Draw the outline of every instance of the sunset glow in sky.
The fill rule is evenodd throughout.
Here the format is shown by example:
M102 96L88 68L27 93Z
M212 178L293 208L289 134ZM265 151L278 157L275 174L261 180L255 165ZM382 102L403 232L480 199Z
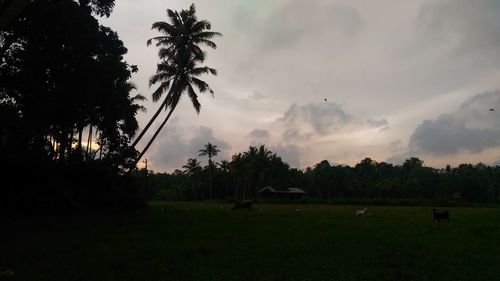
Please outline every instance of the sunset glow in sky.
M232 154L247 150L249 145L265 144L293 167L304 168L325 159L333 163L354 165L365 157L397 164L412 156L423 159L426 165L437 167L462 163L496 163L500 158L500 0L375 1L289 0L203 0L197 1L119 0L110 18L100 21L116 30L128 49L127 63L138 65L140 71L131 78L140 93L147 97L147 113L140 113L138 118L142 128L160 105L152 102L148 79L155 71L158 60L156 46L146 47L146 40L159 34L150 29L153 22L166 20L166 9L187 9L192 2L196 5L198 17L210 21L214 30L225 36L214 39L219 48L208 51L206 65L216 68L219 76L205 78L215 92L214 99L209 95L201 95L202 110L198 116L185 96L164 129L146 155L149 167L156 171L171 171L184 165L190 157L198 157L198 150L209 141L217 145L222 152L215 160L229 159ZM160 117L147 136L151 135L164 118ZM137 148L145 146L146 137Z

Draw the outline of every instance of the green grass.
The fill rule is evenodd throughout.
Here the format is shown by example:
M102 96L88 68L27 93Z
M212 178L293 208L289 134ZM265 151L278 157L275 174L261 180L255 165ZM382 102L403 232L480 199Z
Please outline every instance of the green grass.
M354 213L358 206L304 205L255 205L253 211L230 211L231 205L187 203L154 202L149 209L118 215L84 216L61 218L34 218L20 222L3 222L0 237L0 271L11 270L16 273L12 276L0 276L0 280L121 280L385 280L500 280L500 208L450 208L451 222L433 223L430 207L367 207L372 216L356 217Z

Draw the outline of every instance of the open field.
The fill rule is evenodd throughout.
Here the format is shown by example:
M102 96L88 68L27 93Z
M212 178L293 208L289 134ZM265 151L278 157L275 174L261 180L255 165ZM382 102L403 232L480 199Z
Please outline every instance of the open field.
M15 271L13 276L1 275L0 280L156 280L399 280L500 280L500 208L450 208L451 222L432 222L431 207L368 207L371 216L358 217L353 214L360 206L296 205L255 205L253 211L242 210L231 212L230 205L186 203L154 202L149 209L120 215L82 216L62 218L34 218L21 222L3 222L0 237L0 271Z

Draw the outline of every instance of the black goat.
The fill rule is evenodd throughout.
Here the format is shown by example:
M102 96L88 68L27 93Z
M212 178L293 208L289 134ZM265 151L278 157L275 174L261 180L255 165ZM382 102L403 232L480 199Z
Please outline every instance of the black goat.
M248 200L244 201L237 201L232 209L233 211L237 209L245 209L245 208L249 210L249 211L252 210L252 201Z
M448 211L438 212L437 213L436 209L432 209L433 215L433 220L436 221L440 222L441 220L445 220L449 221L449 213Z

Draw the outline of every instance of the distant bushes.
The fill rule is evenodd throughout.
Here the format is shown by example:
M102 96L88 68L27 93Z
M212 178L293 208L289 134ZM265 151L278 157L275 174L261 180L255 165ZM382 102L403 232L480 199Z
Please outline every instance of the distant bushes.
M369 205L392 206L431 206L454 207L471 207L475 205L469 202L459 200L439 199L410 199L388 198L337 198L328 200L319 198L309 197L301 199L257 199L256 203L273 204L320 204L343 205Z

